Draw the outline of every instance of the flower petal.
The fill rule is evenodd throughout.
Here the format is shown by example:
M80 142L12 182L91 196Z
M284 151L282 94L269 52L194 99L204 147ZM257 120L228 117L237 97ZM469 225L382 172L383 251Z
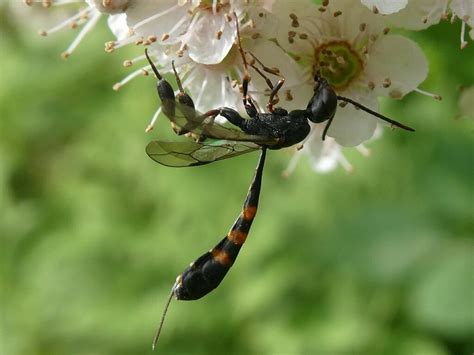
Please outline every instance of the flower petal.
M474 5L472 1L473 0L452 0L450 7L454 14L462 20L468 25L471 27L474 27Z
M367 80L373 82L375 85L374 93L378 96L389 96L393 98L400 98L417 87L421 83L426 79L428 72L428 63L420 47L413 41L405 37L398 35L387 35L376 41L369 51L370 60L368 60L365 72Z
M127 22L130 27L134 29L137 34L145 38L155 35L159 42L164 35L171 33L165 43L175 43L182 32L184 32L189 25L191 18L188 13L188 6L178 6L175 0L151 0L147 1L132 1L127 10Z
M123 14L111 15L109 16L107 20L110 29L117 39L119 41L123 40L129 36L129 29L127 25L127 16L125 13L121 13Z
M352 105L349 104L344 107L338 107L336 114L328 131L328 136L333 137L341 146L355 146L360 144L372 137L376 128L377 124L376 118L365 112L363 110L357 109ZM378 103L375 96L368 96L370 95L352 93L349 97L365 106L370 108L375 111L378 111ZM325 125L328 123L324 122L320 125Z
M208 13L199 19L190 32L183 38L183 42L187 43L189 50L189 55L195 62L203 64L218 64L226 57L232 47L236 37L235 21L228 22L224 16L220 13L216 14Z
M338 161L341 154L341 146L336 143L331 137L327 137L325 141L322 140L323 125L313 125L312 131L308 139L305 143L302 152L306 153L309 157L312 168L317 172L323 173L327 173L335 169L338 165ZM294 154L301 154L299 151Z
M411 30L421 30L430 27L431 25L439 23L439 22L446 11L447 4L447 0L413 0L408 2L408 5L400 11L387 17L387 21L396 26Z
M371 10L375 7L378 11L380 13L385 15L395 13L406 7L408 3L408 0L361 0L362 3Z

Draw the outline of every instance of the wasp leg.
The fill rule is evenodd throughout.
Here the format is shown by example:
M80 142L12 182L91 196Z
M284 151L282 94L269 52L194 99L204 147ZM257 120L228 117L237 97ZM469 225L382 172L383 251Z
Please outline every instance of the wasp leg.
M280 72L278 68L272 68L268 67L261 62L252 52L246 51L262 68L261 70L252 63L249 63L252 68L264 79L267 85L271 89L269 100L267 106L268 111L273 113L273 105L279 103L278 92L281 88L285 82L285 78ZM281 77L280 78L275 86L273 84L267 76L262 72L262 70L266 72L276 76Z
M237 41L237 45L243 62L244 68L244 75L242 80L242 84L243 104L245 108L247 113L250 117L254 117L258 111L251 97L248 93L248 86L251 79L248 69L248 65L244 50L243 49L241 43L240 28L239 30L238 17L234 11L235 23L236 21Z
M145 55L150 65L158 80L157 85L157 89L162 105L162 111L171 120L171 125L176 134L181 135L188 133L200 123L196 121L196 113L193 100L188 94L184 92L181 81L177 72L173 60L172 66L178 86L179 92L175 98L174 90L169 82L165 79L162 76L159 72L149 56L147 48L145 51ZM176 107L178 105L179 109L184 115L187 122L178 125L176 121Z
M245 242L255 216L257 211L261 186L262 176L266 153L266 148L264 147L261 152L255 175L244 203L242 211L236 220L228 233L215 247L208 252L204 254L195 261L180 275L179 275L173 288L173 292L177 300L196 300L206 295L219 285L235 261L242 246Z
M145 49L145 54L148 61L154 73L158 80L157 85L157 91L162 103L162 107L163 113L169 117L174 117L176 108L176 103L175 98L174 91L171 85L163 78L150 58L147 49Z
M172 63L172 67L175 77L178 86L179 92L176 96L180 110L186 118L186 124L182 127L172 127L178 135L182 135L191 132L203 122L197 118L194 102L190 96L190 95L185 92L180 78L178 74L173 59ZM201 137L197 137L197 141L201 140Z
M222 107L217 109L211 110L205 113L202 117L210 117L214 118L219 115L227 119L229 122L243 130L245 133L246 129L248 120L244 119L237 111L231 108L227 107ZM248 111L249 115L253 118L257 115L257 111Z

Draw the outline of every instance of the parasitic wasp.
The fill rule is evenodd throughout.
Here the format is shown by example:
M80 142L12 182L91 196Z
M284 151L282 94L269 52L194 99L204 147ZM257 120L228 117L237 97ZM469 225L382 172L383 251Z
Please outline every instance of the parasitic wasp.
M336 113L338 101L344 101L395 126L409 131L413 129L378 113L349 98L337 95L334 89L317 71L315 77L314 93L305 109L288 111L281 107L273 107L278 101L278 92L286 81L277 70L266 66L251 53L242 49L237 17L236 16L237 44L243 61L244 73L242 82L243 106L250 119L243 118L236 110L228 107L221 107L202 114L196 110L192 98L185 92L173 61L172 67L178 88L176 96L171 84L159 73L145 48L145 55L157 79L157 89L161 102L162 111L169 120L174 131L179 135L187 134L195 139L183 142L151 141L145 149L151 159L163 165L173 167L188 167L202 165L252 152L257 150L261 151L255 174L244 203L242 211L226 236L213 248L198 258L178 276L172 288L153 342L153 349L156 346L168 308L173 296L178 300L196 300L206 295L218 286L236 259L240 250L246 239L257 211L265 158L267 149L274 150L292 146L301 142L307 137L311 129L310 122L319 123L327 121L322 137L324 139ZM248 86L250 81L249 66L262 76L270 90L267 112L260 112L248 92ZM231 127L215 122L216 116L222 116L235 127ZM264 72L281 77L275 86ZM254 61L247 61L246 55L250 55Z

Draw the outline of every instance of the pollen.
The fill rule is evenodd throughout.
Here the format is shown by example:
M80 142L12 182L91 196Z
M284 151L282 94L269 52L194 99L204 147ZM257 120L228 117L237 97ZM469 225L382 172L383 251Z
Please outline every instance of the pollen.
M316 67L320 68L322 76L336 89L343 89L350 85L353 80L357 78L362 71L363 67L363 62L358 52L354 50L349 42L343 41L332 41L324 44L315 49L315 53Z

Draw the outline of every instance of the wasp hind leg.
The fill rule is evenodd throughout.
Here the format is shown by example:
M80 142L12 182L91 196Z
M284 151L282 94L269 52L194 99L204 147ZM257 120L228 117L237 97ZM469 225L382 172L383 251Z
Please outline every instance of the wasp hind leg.
M176 134L180 135L187 134L199 124L196 119L196 113L194 103L191 97L184 91L181 80L177 72L174 61L171 63L179 91L177 95L175 96L174 90L171 85L160 73L149 56L147 48L145 50L145 55L154 73L158 80L157 85L157 89L162 105L163 113L169 118L172 127ZM179 110L184 116L186 122L178 122L177 113L177 105Z

